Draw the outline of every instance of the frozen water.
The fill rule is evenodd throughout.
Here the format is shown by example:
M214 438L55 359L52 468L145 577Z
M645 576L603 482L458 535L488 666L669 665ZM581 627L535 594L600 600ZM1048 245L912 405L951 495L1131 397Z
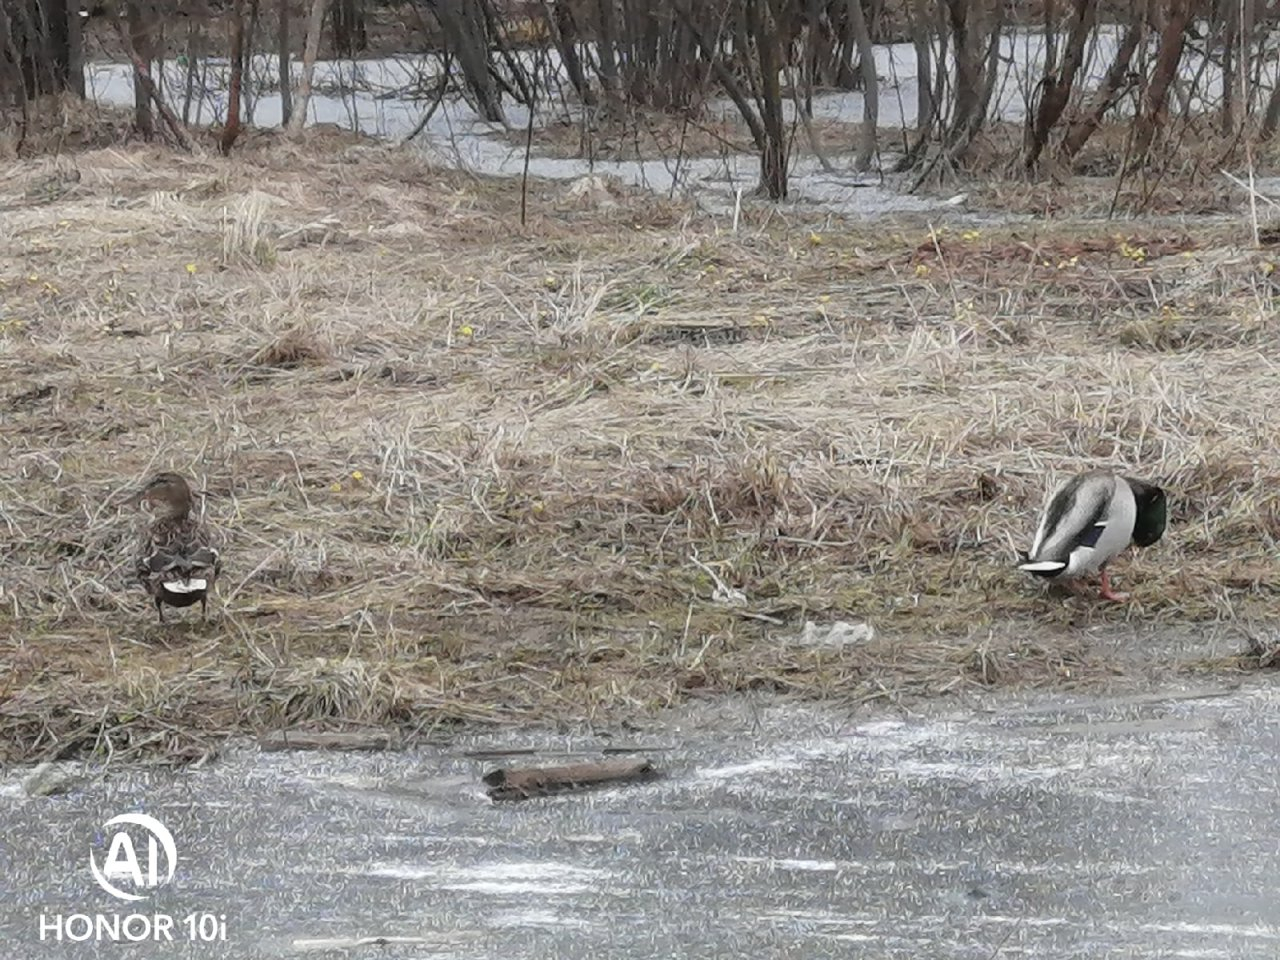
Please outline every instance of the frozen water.
M245 744L198 771L115 770L103 778L86 774L58 796L19 797L0 789L0 939L23 959L120 956L116 944L41 941L41 916L118 911L177 915L206 911L226 917L225 943L170 942L137 955L179 958L264 958L366 945L377 958L751 957L844 957L854 942L875 958L961 960L1015 955L1035 960L1093 960L1100 957L1276 957L1279 785L1272 757L1280 746L1280 690L1261 680L1237 688L1159 688L1134 696L1073 694L984 695L878 714L764 698L703 704L672 712L641 734L666 777L651 784L507 804L490 802L474 789L487 765L467 756L475 748L540 748L537 764L593 752L613 740L532 730L462 734L455 742L384 754L259 753ZM146 810L174 833L178 872L143 904L119 904L96 887L87 860L107 845L103 821L127 810ZM16 769L0 776L0 788L29 776Z
M414 131L427 107L442 64L433 54L372 60L317 62L307 121L325 123L399 141ZM536 142L527 170L533 176L564 180L601 172L662 195L692 195L714 209L730 208L739 192L749 193L758 182L759 160L749 153L628 160L539 157ZM465 100L451 95L442 102L414 141L432 161L490 176L519 176L525 169L524 149L502 135L530 123L526 108L509 102L505 104L506 127L483 120ZM940 199L906 195L893 177L853 173L851 152L829 157L835 170L827 170L814 156L794 155L790 174L795 200L832 212L862 214L939 208ZM1002 37L997 81L993 91L993 115L1008 121L1023 121L1043 73L1046 43L1043 32L1018 30ZM169 60L158 72L163 93L175 106L187 102L186 90L194 91L185 114L192 123L222 122L226 109L227 60L209 57L194 66ZM880 79L878 125L886 131L913 127L917 119L918 73L915 50L909 43L875 47L876 70ZM268 127L280 124L282 113L273 57L254 57L244 115L249 123ZM133 102L132 73L127 64L96 63L86 66L87 90L100 102L126 106ZM1221 94L1222 80L1219 66L1190 49L1184 56L1175 98L1188 98L1192 109L1206 109L1205 101L1186 92L1194 77L1210 104ZM1094 87L1105 73L1121 37L1118 26L1101 26L1091 38L1081 73L1084 88ZM855 123L862 119L865 99L860 91L817 93L813 99L813 114L819 120ZM552 50L520 53L529 71L565 82L558 58ZM537 110L534 127L581 114L570 98L561 97L550 108ZM1277 64L1267 64L1252 94L1262 103L1274 84ZM723 98L710 104L712 114L732 115L736 108ZM795 118L795 104L784 104L788 121ZM902 142L882 133L882 145ZM882 156L886 169L897 156ZM1132 110L1132 103L1120 103L1119 111ZM1149 57L1154 47L1138 53Z

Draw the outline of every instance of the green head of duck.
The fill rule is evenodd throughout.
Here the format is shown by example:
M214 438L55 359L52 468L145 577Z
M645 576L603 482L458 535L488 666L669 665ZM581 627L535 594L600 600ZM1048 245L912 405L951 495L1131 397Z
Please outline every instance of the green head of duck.
M1162 536L1167 526L1167 498L1163 489L1153 484L1130 478L1126 478L1134 494L1136 509L1136 515L1132 539L1136 546L1146 547L1156 543Z

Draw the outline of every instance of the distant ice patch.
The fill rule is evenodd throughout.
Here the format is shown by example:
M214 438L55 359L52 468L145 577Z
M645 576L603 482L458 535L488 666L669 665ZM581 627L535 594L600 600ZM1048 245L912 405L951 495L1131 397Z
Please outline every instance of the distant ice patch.
M552 862L526 862L522 863L497 863L470 867L441 869L436 873L441 889L476 892L500 896L521 894L568 895L587 893L599 889L601 881L610 876L608 871L591 868L578 867Z

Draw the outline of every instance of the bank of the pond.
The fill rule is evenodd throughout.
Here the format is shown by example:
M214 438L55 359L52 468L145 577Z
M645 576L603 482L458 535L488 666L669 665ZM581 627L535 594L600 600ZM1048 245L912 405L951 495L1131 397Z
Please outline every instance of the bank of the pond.
M1093 628L1164 630L1267 620L1280 564L1274 550L1280 463L1264 412L1280 401L1267 352L1273 272L1242 224L1131 221L1124 230L1071 221L1025 227L901 217L868 221L749 208L735 221L636 190L581 194L545 179L532 182L522 228L520 184L427 166L416 154L316 131L297 144L251 135L230 161L138 145L24 164L4 214L1 339L9 375L0 398L0 443L12 468L0 501L6 540L0 588L0 749L9 761L73 754L181 759L202 757L230 735L295 726L392 728L414 737L463 724L630 723L694 698L753 690L858 702L934 696L972 685L1057 686L1126 671L1097 647ZM1113 574L1134 599L1121 607L1047 591L1014 568L1048 488L1065 470L1119 464L1171 491L1171 529L1159 546L1118 560ZM129 576L133 514L121 507L126 492L160 466L192 474L209 520L226 533L225 570L212 622L161 627ZM806 624L851 623L848 644L800 644ZM1215 626L1213 658L1245 649L1245 637Z

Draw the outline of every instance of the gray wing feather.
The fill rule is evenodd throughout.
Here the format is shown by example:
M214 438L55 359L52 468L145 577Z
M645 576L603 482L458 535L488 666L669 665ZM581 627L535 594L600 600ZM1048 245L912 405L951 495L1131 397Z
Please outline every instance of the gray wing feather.
M1046 508L1029 557L1032 561L1049 560L1065 562L1076 547L1096 543L1107 514L1114 491L1115 479L1107 474L1092 472L1072 477L1058 487Z

